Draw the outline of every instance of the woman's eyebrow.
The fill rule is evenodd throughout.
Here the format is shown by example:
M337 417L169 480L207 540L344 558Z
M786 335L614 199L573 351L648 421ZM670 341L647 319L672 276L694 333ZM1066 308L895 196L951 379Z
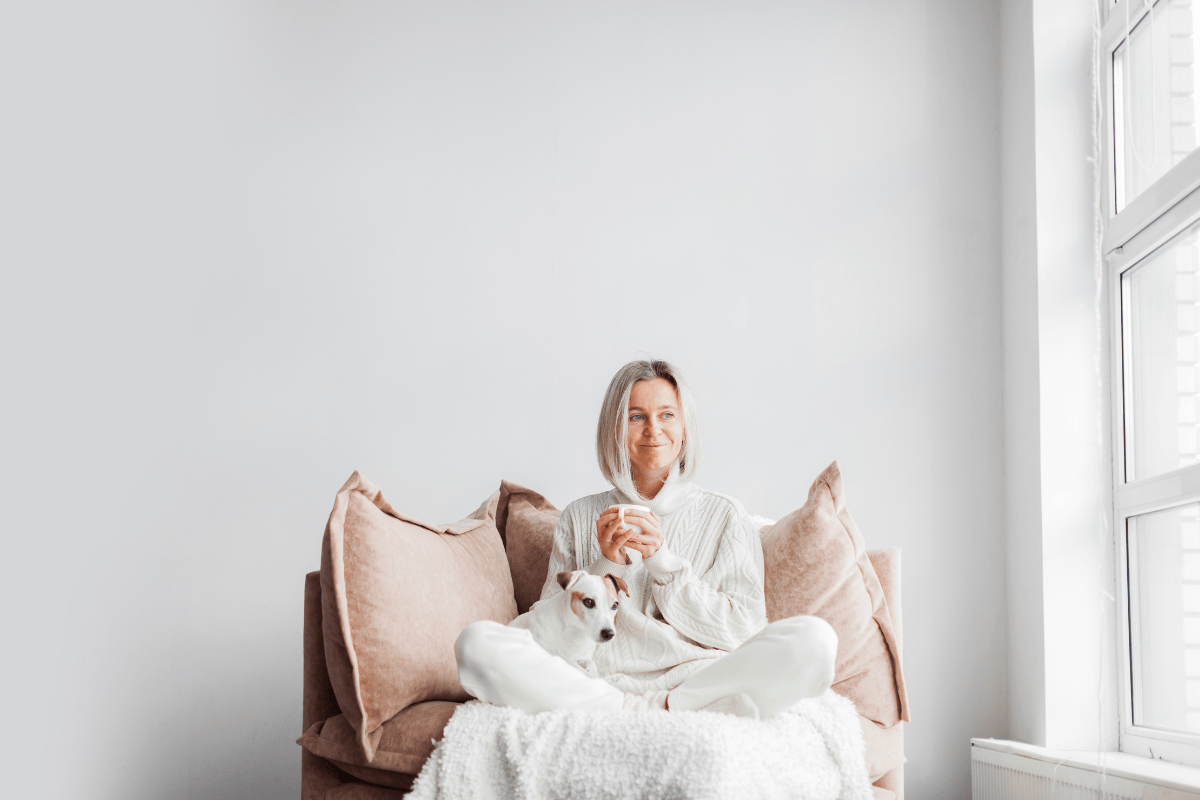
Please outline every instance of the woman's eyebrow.
M673 404L666 404L658 407L659 410L668 409L673 410L677 410ZM630 406L628 411L642 411L645 410L638 406Z

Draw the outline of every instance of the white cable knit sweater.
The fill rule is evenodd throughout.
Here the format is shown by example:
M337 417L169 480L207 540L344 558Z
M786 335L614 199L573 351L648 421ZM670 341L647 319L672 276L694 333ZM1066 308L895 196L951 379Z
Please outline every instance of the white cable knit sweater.
M671 479L653 500L630 499L617 489L575 500L564 509L556 531L547 580L540 595L543 600L561 591L554 576L561 571L584 569L596 575L611 573L625 579L632 596L621 598L614 640L597 648L594 660L601 677L631 695L672 689L710 660L731 651L766 625L762 550L758 532L741 504L732 498L704 490L689 482ZM648 506L661 518L664 543L652 557L642 559L637 551L628 549L631 565L614 564L602 554L595 533L599 515L614 503L634 503Z

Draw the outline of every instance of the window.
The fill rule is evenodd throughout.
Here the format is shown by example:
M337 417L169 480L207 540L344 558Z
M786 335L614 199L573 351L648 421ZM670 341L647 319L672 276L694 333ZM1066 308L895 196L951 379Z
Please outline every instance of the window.
M1120 744L1122 751L1200 766L1200 152L1196 126L1200 113L1200 61L1195 57L1200 30L1200 0L1127 0L1109 6L1100 41L1103 137L1106 288L1111 299L1113 359L1114 524L1120 596Z

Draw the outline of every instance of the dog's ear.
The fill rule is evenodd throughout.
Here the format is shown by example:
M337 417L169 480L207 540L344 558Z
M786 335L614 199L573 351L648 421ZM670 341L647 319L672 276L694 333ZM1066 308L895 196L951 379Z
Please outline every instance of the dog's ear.
M580 571L565 571L563 572L559 572L556 577L561 588L565 590L578 578Z
M618 592L622 591L629 597L630 593L626 582L621 578L608 572L605 576L605 580L612 583L614 597L619 597Z

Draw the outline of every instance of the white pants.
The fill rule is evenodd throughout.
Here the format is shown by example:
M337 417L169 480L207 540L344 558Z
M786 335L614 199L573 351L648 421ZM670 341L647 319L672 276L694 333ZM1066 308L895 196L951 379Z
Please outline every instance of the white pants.
M810 616L799 616L773 622L732 652L706 664L669 692L670 710L697 710L739 693L746 693L763 717L774 716L803 699L823 693L833 682L837 640L834 630L822 619ZM508 627L492 621L480 621L467 626L454 645L461 683L469 694L487 702L534 712L560 709L621 710L626 694L602 679L591 677L536 644L528 630Z

